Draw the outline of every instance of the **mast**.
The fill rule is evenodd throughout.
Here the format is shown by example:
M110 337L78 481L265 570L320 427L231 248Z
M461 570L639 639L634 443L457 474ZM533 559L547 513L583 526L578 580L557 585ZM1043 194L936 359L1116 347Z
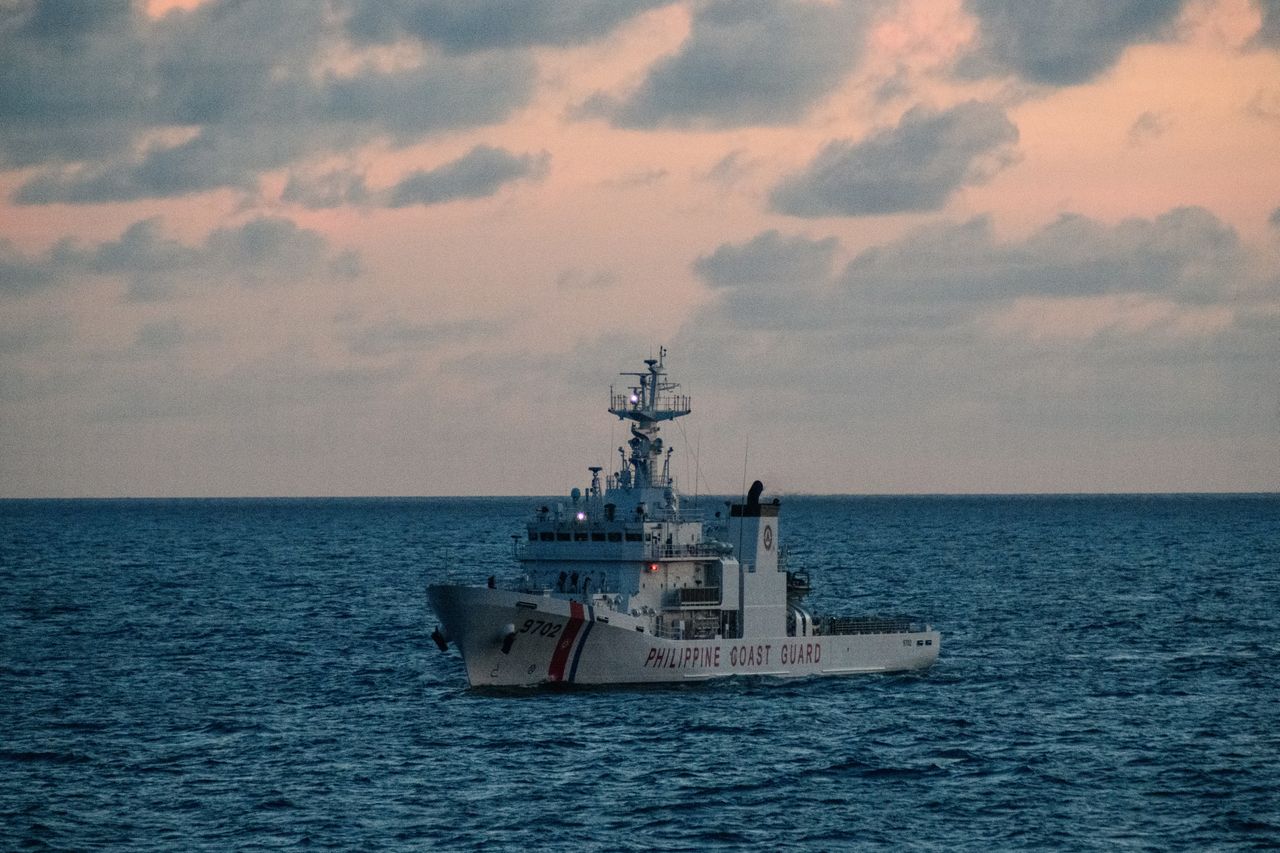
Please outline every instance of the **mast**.
M666 488L670 486L669 465L662 465L663 443L658 435L660 423L690 414L691 409L689 396L675 393L679 387L678 383L667 381L663 361L666 354L666 347L660 347L658 359L645 359L647 370L643 372L625 372L619 375L635 377L636 383L628 387L628 393L617 394L611 386L609 412L622 419L631 421L631 437L628 442L629 454L622 448L625 477L624 483L636 488Z

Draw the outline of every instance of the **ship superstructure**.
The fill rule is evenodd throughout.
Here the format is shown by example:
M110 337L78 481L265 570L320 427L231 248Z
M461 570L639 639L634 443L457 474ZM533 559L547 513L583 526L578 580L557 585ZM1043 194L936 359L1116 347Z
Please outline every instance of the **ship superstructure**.
M432 636L443 650L451 642L460 650L471 685L518 685L561 682L595 684L674 681L732 675L810 676L919 669L934 663L940 648L939 633L911 618L845 618L814 616L803 605L808 573L789 573L780 557L779 500L764 501L758 480L741 502L730 502L708 519L696 510L684 510L670 473L671 450L659 435L662 423L691 414L691 400L666 376L664 348L639 372L621 374L633 380L620 393L611 387L608 411L630 425L630 439L619 449L619 468L601 481L602 466L590 466L591 480L585 491L574 487L567 499L538 506L516 547L520 578L509 588L500 588L493 577L487 586L432 585L427 593L441 624Z

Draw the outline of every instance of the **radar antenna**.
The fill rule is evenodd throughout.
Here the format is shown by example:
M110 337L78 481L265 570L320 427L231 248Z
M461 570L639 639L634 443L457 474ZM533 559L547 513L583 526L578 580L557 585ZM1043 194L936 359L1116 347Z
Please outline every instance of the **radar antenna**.
M664 465L661 475L657 474L664 447L658 435L660 424L691 413L690 397L676 393L679 384L667 380L664 365L666 347L660 347L658 359L645 359L646 372L623 372L623 376L635 377L634 384L629 385L626 393L618 393L611 387L609 412L621 419L632 421L629 455L623 450L624 460L631 468L633 485L639 487L666 487L670 485L669 468Z

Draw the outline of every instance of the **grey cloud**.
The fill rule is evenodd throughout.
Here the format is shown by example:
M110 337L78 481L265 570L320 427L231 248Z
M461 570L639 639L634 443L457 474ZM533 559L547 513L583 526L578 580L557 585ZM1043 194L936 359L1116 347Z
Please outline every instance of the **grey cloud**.
M437 44L452 52L542 45L565 46L601 37L642 12L667 4L672 0L364 0L355 3L346 27L355 40L388 43L405 36Z
M1268 223L1273 226L1280 227L1280 207L1273 209L1273 210L1268 218Z
M53 160L109 155L127 148L133 137L133 126L145 112L145 85L147 77L142 41L137 32L143 18L128 2L83 3L42 1L0 5L0 165L23 167Z
M404 178L389 191L387 205L391 207L402 207L415 204L430 205L463 198L479 198L493 195L505 184L519 179L543 177L546 171L550 155L514 155L504 150L487 146L477 146L461 158L432 170L415 172Z
M899 63L892 73L881 78L874 89L873 96L878 104L887 104L901 98L905 98L911 94L912 88L909 68L903 63Z
M136 333L135 348L140 351L150 354L162 354L170 352L179 347L187 338L186 331L179 321L173 318L162 321L156 321L143 324Z
M403 377L394 369L368 369L351 365L334 368L320 365L294 352L284 357L237 365L220 375L199 374L189 369L171 370L160 376L134 372L112 375L103 382L92 417L98 422L129 422L153 419L198 418L207 421L228 418L245 423L268 423L290 409L311 409L336 404L358 408L374 399L387 381Z
M158 217L133 223L122 235L119 240L100 244L94 249L83 253L85 271L103 275L167 273L192 268L200 263L201 253L198 248L185 245L162 234Z
M842 139L828 144L802 173L787 177L771 192L770 205L776 211L798 216L871 215L938 209L959 187L985 179L990 171L1003 167L1011 158L1010 148L1018 139L1018 131L1001 109L993 105L970 101L940 112L917 106L905 113L896 127L877 131L858 143Z
M393 141L408 144L426 134L499 122L529 99L535 77L532 59L524 53L437 58L418 68L394 73L367 72L351 78L329 78L319 93L323 103L314 120L323 125L336 122L345 123L338 129L359 139L369 134L360 130L367 123L379 133L391 133Z
M1269 122L1280 122L1280 90L1270 89L1259 89L1245 106L1245 114L1253 118Z
M360 253L354 249L344 249L337 252L328 263L325 272L330 278L340 281L353 281L363 274L364 266Z
M730 187L751 171L752 165L747 158L746 152L741 149L736 149L718 160L705 174L705 179L725 187Z
M430 170L418 170L407 175L390 188L372 189L367 186L364 176L350 169L338 169L316 176L300 173L291 174L282 195L282 200L314 209L330 208L351 204L396 208L414 205L433 205L460 199L474 199L492 196L509 183L523 179L536 180L546 176L550 157L547 153L517 155L500 148L478 145L460 158Z
M71 318L63 314L35 318L34 320L26 319L19 325L9 326L0 323L0 354L7 356L16 356L40 352L49 349L54 345L64 346L73 340L75 328ZM0 391L0 398L6 396Z
M1133 487L1134 460L1144 458L1154 484L1162 482L1180 435L1204 440L1186 450L1192 455L1250 446L1250 461L1238 467L1249 483L1251 465L1273 472L1267 441L1259 441L1258 415L1273 423L1280 290L1262 256L1239 244L1233 231L1205 210L1191 208L1111 225L1080 217L1065 217L1023 239L1000 240L987 219L931 226L866 250L822 285L787 294L763 288L724 288L683 327L671 348L693 362L728 403L748 399L753 422L762 425L761 443L792 447L816 423L838 459L893 481L913 465L950 470L954 460L970 460L973 469L956 483L996 490L1038 488L1020 477L1044 462L1041 447L1060 448L1059 471L1078 472L1106 453L1097 482L1083 476L1072 489ZM749 386L723 382L751 363ZM920 481L937 490L936 471L926 470ZM1127 473L1115 480L1106 479L1110 467ZM747 413L728 411L725 423ZM788 467L773 478L796 476ZM770 435L770 423L785 424Z
M652 186L660 183L668 178L670 174L669 170L662 168L650 168L652 169L639 170L604 181L602 185L614 187L639 187Z
M556 276L556 285L558 289L569 291L579 291L605 289L610 288L618 284L619 279L616 271L600 269L592 271L574 267L563 270Z
M19 295L37 291L54 284L63 277L66 267L64 254L69 244L63 243L48 252L43 258L27 256L6 240L0 240L0 294Z
M321 50L330 45L323 6L303 0L281 0L271 3L249 3L215 0L184 12L173 12L159 21L139 26L139 35L148 51L147 66L154 91L148 103L156 117L184 126L216 126L230 122L259 124L265 119L282 122L301 119L298 111L314 93L315 81L312 66Z
M604 116L617 126L643 128L702 125L722 127L783 124L800 118L847 75L860 56L866 15L862 8L849 4L824 4L779 0L721 0L696 9L690 36L677 54L656 64L638 90L620 99L597 93L580 110L581 116Z
M1220 300L1243 265L1245 256L1234 231L1203 208L1177 208L1151 220L1130 219L1111 227L1079 215L1064 215L1019 243L998 243L989 219L981 217L959 225L922 228L898 241L865 251L850 262L841 278L845 288L869 298L899 302L976 301L1034 295L1066 297L1126 293L1144 293L1172 296L1192 302Z
M142 198L168 198L220 187L236 187L247 190L256 184L256 168L276 164L230 157L206 133L188 142L174 147L151 147L139 161L119 160L91 167L42 172L22 186L13 195L14 203L29 205L55 203L87 204L134 200Z
M966 9L978 19L978 36L975 51L961 60L958 69L963 76L982 76L1011 73L1029 82L1051 86L1068 86L1088 82L1112 68L1129 45L1167 37L1187 0L1103 0L1096 2L1061 0L1028 3L1021 0L966 0Z
M429 350L443 343L491 333L498 328L496 324L478 321L459 321L413 322L397 317L390 317L352 330L346 336L350 351L355 355L368 356L382 356Z
M426 349L439 342L445 330L432 324L415 324L395 317L362 328L350 335L348 341L351 352L358 355L379 356L408 350L413 351Z
M89 35L127 28L121 24L132 17L134 10L132 0L97 0L93 3L85 3L78 0L45 0L33 4L22 28L36 38L59 43L65 46L73 46L77 40Z
M1132 146L1142 145L1163 135L1169 128L1171 121L1166 114L1150 111L1144 111L1134 122L1130 127L1128 135L1128 143Z
M712 253L696 260L692 268L712 286L727 287L756 284L761 285L782 285L823 281L830 275L832 259L839 242L833 237L814 241L801 236L785 237L776 230L768 230L742 245L723 244Z
M139 158L127 155L86 167L41 172L13 195L16 202L30 204L55 202L92 203L178 196L225 186L252 190L261 171L280 167L312 152L340 149L349 142L382 134L397 142L408 143L426 133L498 120L525 97L531 83L516 79L522 63L465 58L396 75L373 73L328 82L319 90L294 92L285 102L243 121L207 126L197 137L175 146L152 146ZM468 98L455 97L461 88L469 88ZM251 102L239 106L261 108Z
M693 268L710 286L721 290L725 314L743 327L804 332L814 327L815 313L821 314L830 304L835 289L831 280L831 266L838 243L833 237L815 241L799 236L787 237L772 229L741 245L723 244L712 253L695 261Z
M243 226L214 230L206 240L201 257L202 263L212 272L239 279L241 283L253 286L303 281L316 277L329 278L344 267L341 258L329 258L327 240L317 232L299 227L291 220L275 217L260 217L247 222Z
M348 204L362 204L370 198L370 193L365 183L364 175L349 169L336 169L320 175L313 175L295 172L290 174L280 199L287 203L295 203L311 209L323 209L339 207Z
M741 328L846 330L869 342L890 339L909 329L958 329L995 303L1028 296L1075 297L1114 294L1142 294L1169 299L1186 306L1220 304L1248 277L1249 256L1232 229L1201 208L1181 208L1149 220L1133 219L1111 226L1077 215L1065 215L1019 242L998 242L989 219L982 216L960 224L942 224L922 227L897 240L866 249L853 258L839 275L801 289L726 288L720 308L728 321ZM723 247L694 267L710 284L724 284L740 258L756 257L748 269L797 268L794 256L806 257L801 245L763 236L729 252ZM823 256L820 244L809 244L810 260Z
M1254 4L1260 11L1262 15L1262 21L1259 29L1251 41L1251 46L1280 50L1280 0L1254 0Z
M41 256L27 257L9 247L0 246L0 282L9 295L23 295L41 288L71 285L88 276L120 277L128 281L130 298L146 301L167 298L192 287L224 283L257 286L317 279L347 280L359 273L359 257L350 251L332 252L323 236L283 218L261 217L237 226L214 230L201 245L188 245L163 235L157 219L142 220L128 227L119 239L88 246L62 240Z
M254 188L259 174L316 154L340 151L380 138L402 146L430 134L498 122L529 100L535 77L532 55L518 50L445 55L427 51L418 65L389 71L362 64L350 74L317 75L315 69L334 48L342 46L342 2L333 7L302 1L262 4L215 0L153 20L128 5L80 13L91 4L65 4L42 0L0 10L0 164L12 167L46 166L15 193L23 203L82 203L178 196L220 187ZM180 142L153 142L138 154L139 144L155 131L187 128L194 135Z

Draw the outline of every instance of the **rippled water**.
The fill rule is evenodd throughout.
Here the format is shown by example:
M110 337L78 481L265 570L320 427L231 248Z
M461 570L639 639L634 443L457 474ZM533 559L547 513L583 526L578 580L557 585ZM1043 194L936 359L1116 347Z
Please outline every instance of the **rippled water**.
M783 502L783 536L795 567L812 568L818 612L919 612L943 631L942 657L928 673L784 682L744 680L664 688L486 693L467 690L460 661L433 648L423 593L427 580L446 575L476 580L503 568L530 499L135 501L0 501L0 849L154 849L334 848L672 850L1267 848L1280 844L1280 734L1276 608L1280 600L1280 496L1184 497L794 498Z

